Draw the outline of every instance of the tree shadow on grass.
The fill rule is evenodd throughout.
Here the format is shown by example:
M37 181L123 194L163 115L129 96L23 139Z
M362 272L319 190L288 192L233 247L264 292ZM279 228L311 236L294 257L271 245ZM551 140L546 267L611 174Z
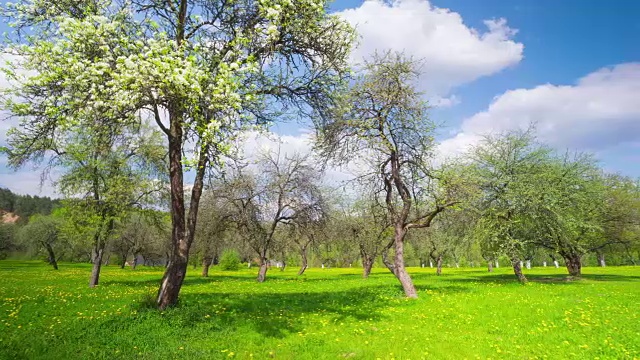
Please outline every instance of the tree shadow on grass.
M249 327L261 335L267 337L283 338L291 334L306 331L307 321L318 324L318 320L336 323L354 319L359 321L370 320L379 320L385 318L383 310L391 306L403 306L389 301L388 291L379 287L362 287L343 291L267 293L196 293L186 292L181 294L180 303L174 308L161 312L153 308L152 304L139 305L137 309L139 318L161 317L168 326L180 328L204 327L207 331L234 330L241 327ZM392 293L398 297L402 294L393 288Z
M323 331L326 324L330 330L342 322L349 323L360 322L366 329L366 322L390 319L385 310L391 307L410 306L410 303L391 301L402 295L395 289L390 297L386 286L355 288L335 291L307 292L302 291L265 293L259 292L242 293L228 292L223 293L188 291L182 292L179 305L161 312L151 307L138 304L132 306L131 311L113 312L104 317L93 319L79 318L72 321L73 331L59 332L56 338L49 341L48 346L57 349L64 348L63 344L91 344L85 348L80 347L76 358L107 358L114 355L114 349L123 350L115 358L135 358L138 351L132 345L149 344L163 348L168 340L205 341L210 336L215 336L217 342L252 341L260 342L262 337L280 339L307 333ZM24 343L15 348L15 358L27 358L28 344ZM212 349L219 355L219 349ZM171 357L167 354L160 358ZM250 337L242 340L244 336Z
M330 277L315 276L311 277L286 274L280 274L269 276L268 273L265 283L296 282L323 282L353 280L364 280L361 274L337 274ZM257 272L255 277L254 274L222 275L213 274L208 277L203 277L189 276L184 280L183 285L189 285L206 284L219 282L230 281L250 283L256 283ZM133 286L132 287L159 284L161 280L161 275L151 279L147 277L137 280L104 279L101 284L108 285ZM371 279L393 278L393 274L389 273L378 273L369 275Z
M232 275L225 275L223 276L213 275L209 277L187 277L183 282L184 285L192 285L207 284L227 281L244 282L256 282L256 278L240 275L236 276ZM116 280L106 279L100 283L104 285L112 285L134 287L140 286L157 285L159 286L162 276L158 276L154 278L145 278L137 280Z
M528 281L542 283L567 284L581 284L580 280L610 281L636 282L640 281L640 276L621 275L609 274L584 274L580 277L575 277L564 274L525 274ZM508 283L517 283L517 278L512 274L494 274L490 275L477 276L472 276L464 278L453 278L447 279L447 281L465 283L499 283L503 284Z
M628 282L626 281L639 282L640 280L640 276L627 275L609 274L583 274L581 278L598 281L623 281Z

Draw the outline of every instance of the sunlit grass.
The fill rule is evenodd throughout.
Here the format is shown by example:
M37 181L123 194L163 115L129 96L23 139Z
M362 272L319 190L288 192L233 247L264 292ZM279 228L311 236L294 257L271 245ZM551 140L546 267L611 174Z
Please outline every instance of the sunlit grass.
M629 359L640 358L640 267L584 268L584 281L565 281L564 269L535 268L526 273L533 281L525 287L517 284L508 269L501 268L491 275L483 269L445 269L442 277L436 277L431 269L411 269L420 295L419 300L405 300L394 278L385 269L376 269L369 280L360 279L360 269L310 269L303 277L297 277L293 268L283 273L274 268L269 272L267 282L258 285L254 280L256 269L245 269L235 272L221 272L213 268L209 279L199 278L199 270L191 270L183 288L179 307L161 313L146 306L156 291L163 269L140 268L134 271L111 266L105 267L99 288L89 289L87 285L90 269L89 265L61 264L61 271L55 271L38 262L0 261L0 358L90 359L95 358L162 359L175 358L194 359L265 358L288 359L461 359L468 358Z

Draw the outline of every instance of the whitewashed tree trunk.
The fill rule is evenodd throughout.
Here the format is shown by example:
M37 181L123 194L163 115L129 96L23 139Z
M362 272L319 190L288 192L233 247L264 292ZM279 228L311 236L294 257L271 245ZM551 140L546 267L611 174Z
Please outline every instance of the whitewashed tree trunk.
M251 263L249 260L247 266L248 264L248 268L251 268Z
M604 254L600 253L597 256L599 265L602 267L606 267L605 258Z
M554 260L554 264L556 268L559 268L559 264L557 260Z
M456 264L456 268L459 268L459 263L456 262L455 266Z
M531 269L531 262L532 261L528 260L526 262L526 267L527 269Z
M423 263L421 263L421 267L424 268L425 266L425 264Z
M499 262L497 259L495 262L495 268L499 268Z
M431 260L429 262L430 268L433 268L433 264Z
M325 268L324 263L321 264L321 265L322 270L323 269Z
M543 267L547 267L547 262L545 261L543 261Z

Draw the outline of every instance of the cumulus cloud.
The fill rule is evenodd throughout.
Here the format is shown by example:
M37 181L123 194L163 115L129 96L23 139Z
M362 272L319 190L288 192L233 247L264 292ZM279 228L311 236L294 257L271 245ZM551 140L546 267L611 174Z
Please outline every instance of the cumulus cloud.
M534 122L540 139L558 148L568 148L592 151L599 151L625 143L640 142L640 102L637 95L640 91L640 63L627 63L600 69L581 78L573 85L557 85L547 84L528 89L510 90L496 97L487 109L463 121L459 133L443 142L440 146L441 154L454 154L477 142L481 134L501 132L513 129L524 129Z
M347 9L338 14L356 27L361 37L359 45L353 52L353 60L358 62L375 51L393 50L402 51L417 58L425 60L424 73L422 80L423 87L431 96L448 94L452 88L498 72L503 69L519 63L523 57L524 46L512 39L517 31L508 27L505 19L491 19L483 21L487 30L481 31L465 25L461 15L448 9L435 7L425 0L397 0L390 2L378 0L366 0L359 8Z

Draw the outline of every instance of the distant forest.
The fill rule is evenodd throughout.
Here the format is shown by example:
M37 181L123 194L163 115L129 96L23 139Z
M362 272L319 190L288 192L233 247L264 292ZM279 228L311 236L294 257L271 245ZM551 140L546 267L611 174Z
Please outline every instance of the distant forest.
M5 188L0 188L0 215L9 212L19 216L18 222L22 223L26 223L31 215L38 214L49 215L52 211L54 209L60 205L60 201L57 199L52 199L48 197L43 197L27 195L22 195L16 194Z

